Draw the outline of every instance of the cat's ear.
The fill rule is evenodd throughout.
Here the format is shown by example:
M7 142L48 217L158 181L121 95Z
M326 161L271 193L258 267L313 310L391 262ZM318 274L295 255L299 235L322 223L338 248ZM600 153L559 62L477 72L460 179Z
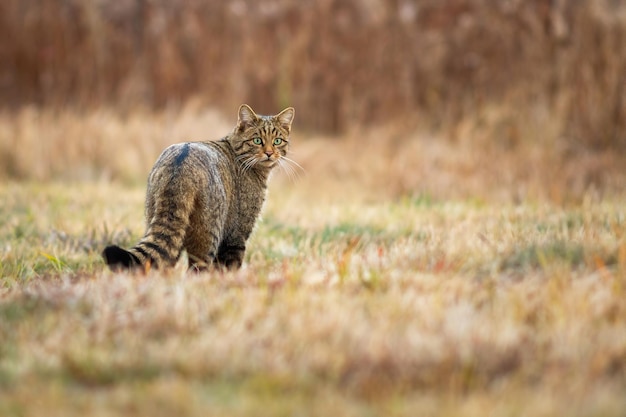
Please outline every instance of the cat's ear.
M287 108L282 111L277 115L275 117L279 122L282 126L285 129L289 132L290 132L291 126L292 123L295 115L295 109L291 107L290 107L288 108Z
M238 116L238 120L237 127L239 131L244 131L247 126L253 122L258 119L258 117L251 107L246 104L242 104L239 109Z

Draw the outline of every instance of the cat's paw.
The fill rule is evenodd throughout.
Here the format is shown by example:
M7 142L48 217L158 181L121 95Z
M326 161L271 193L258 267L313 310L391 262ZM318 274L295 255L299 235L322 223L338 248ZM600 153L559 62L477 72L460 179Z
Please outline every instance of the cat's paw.
M102 252L102 256L109 268L114 271L118 271L126 269L130 269L141 265L136 256L126 250L115 245L111 245L106 247Z

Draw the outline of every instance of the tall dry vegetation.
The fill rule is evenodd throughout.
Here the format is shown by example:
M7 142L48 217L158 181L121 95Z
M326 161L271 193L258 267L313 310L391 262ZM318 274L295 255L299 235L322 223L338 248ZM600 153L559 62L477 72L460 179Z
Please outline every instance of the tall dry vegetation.
M371 0L367 1L343 0L310 1L280 0L216 2L205 0L131 0L88 2L73 0L4 0L0 5L0 83L3 107L15 107L27 103L80 106L110 103L120 107L138 104L160 107L198 97L219 108L230 108L244 100L266 112L289 103L299 109L299 126L338 132L351 125L417 117L431 127L451 127L456 136L467 132L455 128L468 119L479 128L492 107L501 109L490 139L512 142L541 138L520 137L519 131L530 121L542 124L536 113L558 121L557 133L573 144L602 149L626 148L626 6L614 1L515 0L496 2L485 0Z

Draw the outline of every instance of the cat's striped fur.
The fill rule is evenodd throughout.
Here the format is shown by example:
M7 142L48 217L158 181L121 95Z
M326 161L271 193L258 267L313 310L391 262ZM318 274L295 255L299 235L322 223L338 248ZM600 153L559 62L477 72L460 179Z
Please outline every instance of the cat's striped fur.
M114 270L130 268L167 267L176 264L183 249L187 251L191 266L203 267L218 265L231 269L241 267L247 242L265 199L268 178L272 168L285 160L289 145L289 136L295 112L293 108L288 108L274 116L258 116L250 107L244 104L240 107L237 124L232 133L218 141L181 143L170 146L159 157L149 175L145 208L146 220L145 236L133 247L127 250L116 246L108 246L102 254L107 264Z

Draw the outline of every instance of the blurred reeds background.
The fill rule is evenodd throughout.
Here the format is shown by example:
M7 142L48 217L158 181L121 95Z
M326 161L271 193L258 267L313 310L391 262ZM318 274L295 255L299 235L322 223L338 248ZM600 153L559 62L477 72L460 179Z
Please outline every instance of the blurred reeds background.
M335 146L362 161L384 160L379 171L398 170L398 157L407 168L457 174L459 179L474 179L482 186L465 188L451 195L475 194L495 179L504 181L502 189L522 183L505 198L523 198L531 188L533 196L556 196L565 192L579 196L591 190L623 190L626 133L626 4L618 1L512 0L495 2L486 0L335 0L313 1L279 0L214 2L209 0L130 0L108 1L53 0L7 0L0 3L0 176L11 178L105 178L142 179L162 147L175 141L215 139L230 130L237 105L246 102L265 115L289 105L297 108L296 135L343 139L321 147ZM397 193L413 193L429 186L408 178L406 169ZM454 167L448 170L431 160L442 155ZM315 150L306 150L302 158L316 157ZM412 152L414 162L404 153ZM370 146L362 153L363 142Z

